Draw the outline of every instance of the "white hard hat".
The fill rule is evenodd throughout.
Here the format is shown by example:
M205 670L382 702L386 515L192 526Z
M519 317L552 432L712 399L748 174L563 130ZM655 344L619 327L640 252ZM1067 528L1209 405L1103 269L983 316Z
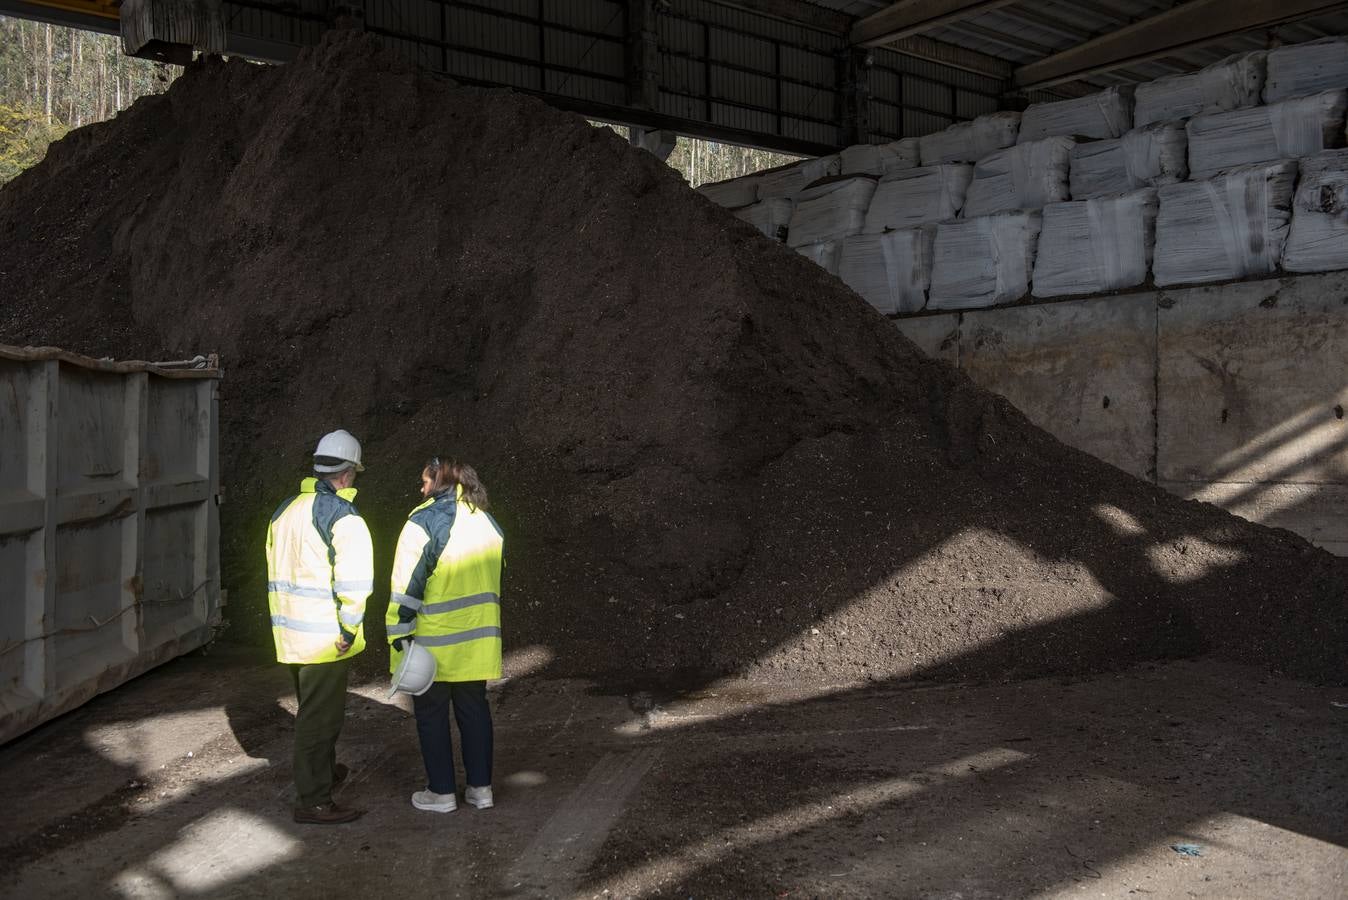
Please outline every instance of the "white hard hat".
M393 675L388 697L392 698L396 693L401 692L416 696L424 694L433 683L437 668L435 659L429 650L414 641L407 645L400 663Z
M324 473L339 472L347 468L347 464L354 464L356 471L365 471L361 461L361 447L356 438L347 431L340 429L327 434L321 438L314 453L314 457L341 460L343 463L332 465L315 463L314 468L316 472Z

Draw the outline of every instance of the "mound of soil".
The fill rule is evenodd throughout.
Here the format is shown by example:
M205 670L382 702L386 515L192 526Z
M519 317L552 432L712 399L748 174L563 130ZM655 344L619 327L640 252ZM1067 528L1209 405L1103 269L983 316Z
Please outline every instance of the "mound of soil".
M1210 650L1305 677L1341 681L1348 670L1348 565L1301 540L1171 496L1058 442L945 364L926 358L837 280L694 193L660 161L579 118L510 92L465 88L406 66L360 36L339 31L283 69L209 59L191 66L165 95L145 98L111 122L76 130L0 193L0 340L124 358L173 358L214 350L222 355L223 558L232 636L268 641L262 546L269 513L303 475L317 436L340 425L364 441L368 466L358 503L375 533L382 581L423 460L436 453L476 465L507 534L506 645L550 657L552 672L658 678L743 673L836 681L897 677L973 678L1093 670ZM386 581L370 610L381 622Z

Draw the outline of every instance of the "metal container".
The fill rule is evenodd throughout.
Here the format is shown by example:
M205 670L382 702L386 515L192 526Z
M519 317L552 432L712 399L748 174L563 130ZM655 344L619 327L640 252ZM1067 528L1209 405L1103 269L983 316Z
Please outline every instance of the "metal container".
M53 348L0 347L0 742L7 741L161 663L207 643L219 623L222 598L219 576L218 366L214 358L160 364L93 360Z

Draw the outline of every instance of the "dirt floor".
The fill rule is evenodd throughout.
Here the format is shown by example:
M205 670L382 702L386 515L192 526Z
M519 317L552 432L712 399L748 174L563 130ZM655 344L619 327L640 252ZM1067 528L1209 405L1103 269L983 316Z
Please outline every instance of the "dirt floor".
M497 722L496 809L440 815L413 810L407 797L424 784L407 704L384 703L383 681L353 686L339 755L354 769L339 798L370 810L356 825L299 827L288 819L291 700L284 671L251 653L210 650L171 663L2 748L4 897L165 897L388 896L523 897L1182 897L1348 897L1348 694L1213 660L1149 664L1116 674L979 685L889 686L829 692L732 682L670 696L529 675L530 661L517 658L493 695Z

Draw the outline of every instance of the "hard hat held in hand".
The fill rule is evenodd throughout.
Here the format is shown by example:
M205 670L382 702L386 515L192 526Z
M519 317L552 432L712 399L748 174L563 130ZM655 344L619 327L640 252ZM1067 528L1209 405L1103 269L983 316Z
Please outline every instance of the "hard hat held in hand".
M414 642L408 644L401 661L393 675L391 687L387 698L391 699L396 693L401 692L416 696L424 694L433 683L436 672L436 662L432 652Z
M337 460L342 462L335 464L315 464L314 469L319 472L338 472L344 470L349 463L354 465L357 472L365 471L361 461L361 448L357 439L347 431L339 429L323 436L320 440L314 453L315 459Z

